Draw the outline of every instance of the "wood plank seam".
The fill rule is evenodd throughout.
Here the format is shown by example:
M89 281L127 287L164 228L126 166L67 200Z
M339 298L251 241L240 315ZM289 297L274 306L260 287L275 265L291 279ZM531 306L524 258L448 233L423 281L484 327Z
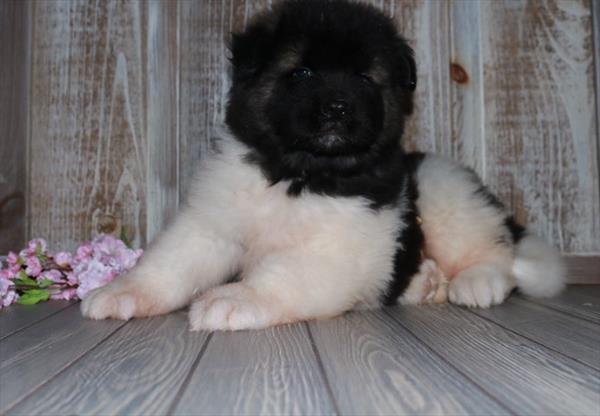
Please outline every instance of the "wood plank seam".
M568 360L573 361L592 369L600 371L600 368L593 366L574 357L568 355L550 346L544 344L525 334L518 331L514 330L486 317L479 314L470 308L466 310L472 314L504 330L522 338L526 339L542 348L557 354Z
M4 414L9 414L12 410L25 401L31 397L41 389L52 381L58 376L76 364L84 357L104 343L120 330L127 325L128 321L126 322L122 322L122 324L111 332L105 337L93 346L83 353L76 357L62 368L50 377L42 382L16 402L11 406L5 410Z
M177 392L171 404L170 404L166 413L168 415L174 414L176 408L179 403L181 398L185 392L193 375L206 351L209 344L215 332L211 332L206 339L199 352L198 355L192 364L187 374Z
M53 316L63 311L68 308L72 307L79 304L79 302L73 304L67 305L64 307L47 315L28 324L20 328L1 336L0 337L0 341L2 341L8 338L9 337L19 333L24 330L32 326Z
M526 298L522 297L529 302L534 304L556 312L559 312L570 317L583 320L594 325L598 325L598 322L594 320L581 315L576 314L553 306L533 298Z
M311 347L315 356L319 370L324 381L325 386L327 394L331 402L334 409L336 415L341 415L342 413L338 404L325 369L321 355L316 344L308 322L303 323L307 333Z
M28 36L27 43L27 88L26 95L27 105L25 142L25 164L26 168L25 177L25 193L26 197L25 204L25 240L28 241L31 237L31 208L31 204L33 199L31 193L31 148L32 126L32 85L33 63L33 47L35 32L35 8L30 0L27 4L27 15L29 21L27 35Z
M458 372L462 376L477 389L505 410L509 414L516 416L517 414L509 408L498 398L481 386L466 373L446 359L445 357L441 355L431 347L398 319L386 308L383 308L384 313L409 333L426 349L432 354L440 359L444 364Z

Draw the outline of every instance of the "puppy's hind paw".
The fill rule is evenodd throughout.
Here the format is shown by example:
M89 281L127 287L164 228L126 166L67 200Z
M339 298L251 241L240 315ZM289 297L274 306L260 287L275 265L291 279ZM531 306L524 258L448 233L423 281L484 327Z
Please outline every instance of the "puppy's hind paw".
M515 286L514 279L505 272L494 268L493 266L474 266L474 267L464 270L451 280L448 294L450 302L456 304L471 307L478 307L485 308L502 303Z
M407 289L399 300L400 303L407 305L412 304L441 303L447 303L447 297L448 281L446 277L435 261L431 259L425 259L422 263L417 274L413 276Z

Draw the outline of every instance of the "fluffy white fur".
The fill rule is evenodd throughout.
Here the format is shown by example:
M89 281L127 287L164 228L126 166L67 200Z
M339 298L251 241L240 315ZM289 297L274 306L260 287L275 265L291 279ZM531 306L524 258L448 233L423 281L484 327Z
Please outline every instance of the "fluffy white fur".
M418 169L417 178L419 193L417 205L423 221L422 228L426 237L425 256L434 259L443 273L450 282L448 295L451 302L468 306L488 307L501 302L514 287L515 283L510 271L513 259L513 250L511 246L495 243L501 238L510 240L509 231L503 225L505 213L492 206L483 198L475 197L478 185L467 170L455 163L440 157L428 155Z
M188 304L195 293L203 293L191 308L190 321L192 329L225 329L260 328L284 322L336 315L354 307L375 307L392 271L392 261L396 248L395 237L401 226L397 209L371 210L367 201L361 198L335 198L305 193L297 198L287 197L287 183L270 186L256 167L241 161L247 149L229 138L222 142L223 152L209 161L199 173L188 202L173 224L153 243L139 264L131 273L108 286L92 293L82 304L83 315L94 319L113 318L121 319L165 313ZM234 274L240 272L242 281L219 286Z
M402 206L374 211L365 199L322 196L308 193L292 198L286 194L287 182L270 186L256 167L242 161L247 149L228 136L222 140L222 152L207 162L197 176L187 204L171 226L152 244L137 267L126 276L92 293L82 303L82 314L93 319L115 318L122 319L167 313L193 302L189 315L192 330L231 330L265 327L285 322L334 316L350 309L379 306L380 296L391 278L397 236L404 225L400 223ZM457 304L485 307L502 302L516 283L528 294L552 295L562 286L563 270L557 254L534 237L527 237L514 253L512 246L493 244L501 234L507 232L502 225L502 215L482 199L473 197L473 184L464 168L443 159L427 156L417 174L419 193L418 205L427 242L425 253L429 259L399 301L406 303L449 300ZM241 281L224 284L236 272Z
M537 236L532 235L528 235L519 243L516 249L516 257L512 269L513 276L515 277L519 288L525 294L536 297L551 297L557 295L565 287L565 278L566 270L565 265L556 249Z

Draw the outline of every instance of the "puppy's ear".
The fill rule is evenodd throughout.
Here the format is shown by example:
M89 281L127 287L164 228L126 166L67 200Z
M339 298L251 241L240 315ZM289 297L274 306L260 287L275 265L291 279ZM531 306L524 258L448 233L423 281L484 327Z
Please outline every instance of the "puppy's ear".
M274 26L272 21L266 19L268 16L264 19L258 19L242 33L233 34L231 40L230 46L231 54L231 61L233 68L233 74L234 82L239 81L243 82L248 80L255 76L262 68L264 64L269 58L268 54L273 49L274 37Z
M405 45L405 51L403 54L403 58L406 62L406 66L408 70L407 75L405 79L405 88L413 93L415 91L417 84L417 72L416 63L414 57L414 52L409 46Z
M395 57L396 79L401 91L400 92L404 98L403 97L404 107L404 113L408 115L412 113L413 107L412 97L417 85L417 72L416 63L414 57L414 53L411 47L403 39L399 39L395 49Z
M417 70L414 56L414 52L404 39L398 39L395 49L395 64L400 84L402 85L403 89L412 92L416 89L417 81Z

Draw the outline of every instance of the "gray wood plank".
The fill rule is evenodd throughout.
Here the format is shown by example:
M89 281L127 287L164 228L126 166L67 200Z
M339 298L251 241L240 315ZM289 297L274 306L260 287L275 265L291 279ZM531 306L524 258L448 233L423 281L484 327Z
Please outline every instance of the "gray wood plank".
M429 349L382 311L351 313L335 319L311 322L310 327L333 392L342 414L366 414L370 415L399 414L503 414L510 413Z
M570 357L600 370L600 326L527 301L517 297L512 297L503 305L487 309L472 309L471 311L517 333L562 353Z
M207 339L208 333L190 332L185 313L179 312L174 314L148 319L134 320L130 322L107 341L86 355L84 359L62 373L40 389L32 398L20 403L10 413L31 415L40 414L120 414L134 415L166 414L181 387Z
M576 316L589 320L600 325L600 285L582 285L580 286L569 286L563 293L556 297L548 299L525 298L533 302Z
M276 327L262 331L222 332L215 333L189 382L180 402L174 410L174 414L239 415L271 414L276 415L333 414L334 409L326 390L325 382L319 369L306 328L303 324Z
M83 319L77 306L64 310L12 336L0 341L0 415L29 394L49 379L53 377L109 336L125 323L118 321L92 321Z
M0 310L0 340L34 323L42 320L62 310L75 304L75 302L69 301L51 301L34 305L21 305L15 304L10 307Z
M462 308L445 305L422 307L396 307L390 310L390 315L453 365L514 412L523 415L597 415L600 410L600 372L558 354L489 322Z

